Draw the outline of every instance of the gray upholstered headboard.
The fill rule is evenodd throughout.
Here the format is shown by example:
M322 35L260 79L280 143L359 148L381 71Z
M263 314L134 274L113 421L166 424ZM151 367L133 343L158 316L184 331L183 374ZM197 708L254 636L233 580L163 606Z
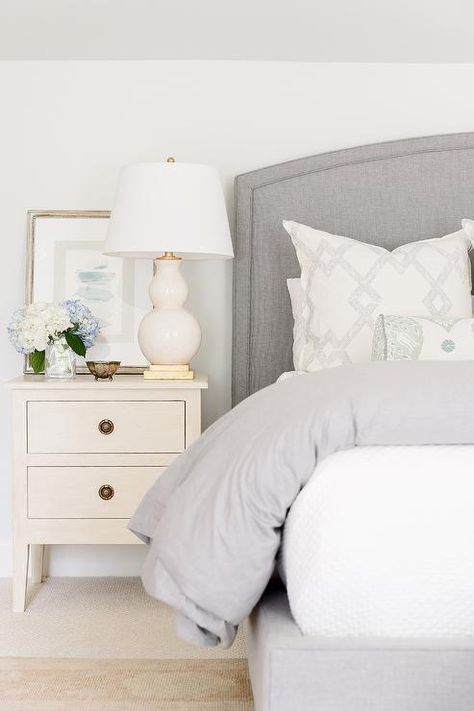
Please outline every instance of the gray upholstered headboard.
M292 243L282 226L282 219L295 220L311 226L392 249L406 242L443 235L460 228L460 219L474 216L474 132L404 140L353 148L300 159L247 173L236 178L237 223L235 239L233 353L233 404L276 380L282 372L292 369L292 319L286 279L300 274Z

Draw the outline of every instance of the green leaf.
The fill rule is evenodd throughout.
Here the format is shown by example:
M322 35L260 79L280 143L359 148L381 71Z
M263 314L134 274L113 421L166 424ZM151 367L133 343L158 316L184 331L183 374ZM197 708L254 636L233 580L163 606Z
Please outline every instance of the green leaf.
M29 355L30 364L36 374L44 371L45 363L45 350L40 351L36 350Z
M65 332L65 338L67 343L74 352L80 356L86 356L86 349L83 342L79 336L70 330Z

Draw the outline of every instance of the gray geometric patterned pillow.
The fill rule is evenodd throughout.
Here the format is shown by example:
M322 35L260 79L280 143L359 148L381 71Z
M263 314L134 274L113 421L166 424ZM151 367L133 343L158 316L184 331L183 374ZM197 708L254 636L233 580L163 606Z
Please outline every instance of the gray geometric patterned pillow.
M301 268L301 283L304 295L303 317L305 342L295 369L309 371L356 362L367 362L371 360L372 344L376 319L380 313L443 319L459 319L472 317L470 261L468 255L472 242L464 230L439 238L409 243L390 252L383 248L318 230L293 222L284 221L283 225L292 238Z

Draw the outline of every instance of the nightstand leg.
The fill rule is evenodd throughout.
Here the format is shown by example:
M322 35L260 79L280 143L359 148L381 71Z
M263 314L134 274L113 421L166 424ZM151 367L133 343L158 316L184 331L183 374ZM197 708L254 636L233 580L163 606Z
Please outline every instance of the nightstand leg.
M39 544L30 544L29 559L30 574L30 578L32 583L41 583L43 574L43 560L44 546Z
M24 612L26 601L27 577L28 571L29 545L23 542L14 542L13 549L13 612Z

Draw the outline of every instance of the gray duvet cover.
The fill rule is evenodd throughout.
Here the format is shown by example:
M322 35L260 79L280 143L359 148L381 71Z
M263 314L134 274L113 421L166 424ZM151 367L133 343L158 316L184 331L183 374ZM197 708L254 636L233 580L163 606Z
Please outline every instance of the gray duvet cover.
M289 508L322 459L339 450L364 445L474 444L474 362L397 361L345 366L296 377L270 386L248 398L214 424L191 447L178 457L146 495L128 526L150 545L142 576L147 593L173 606L178 613L177 626L179 636L202 645L231 645L238 625L257 603L273 571L282 528Z

